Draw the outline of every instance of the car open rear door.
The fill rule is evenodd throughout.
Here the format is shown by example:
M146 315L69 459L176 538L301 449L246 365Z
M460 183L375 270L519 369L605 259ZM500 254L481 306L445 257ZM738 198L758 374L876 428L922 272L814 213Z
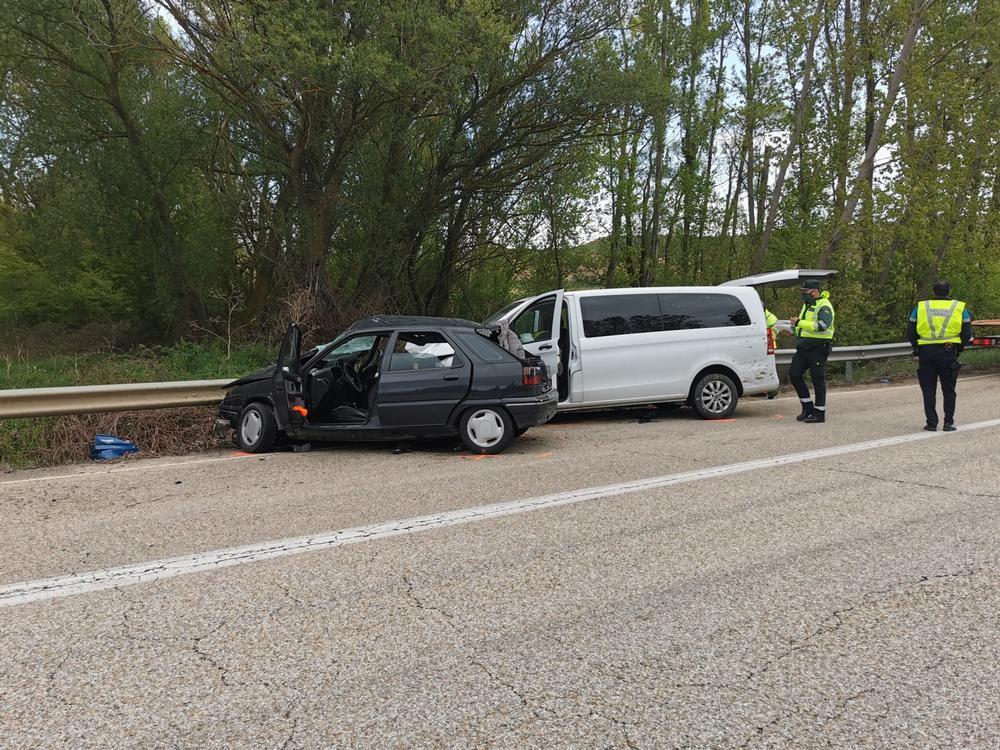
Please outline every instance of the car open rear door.
M277 425L281 429L286 429L291 425L301 425L306 412L302 397L303 391L301 377L299 372L301 355L301 332L296 323L290 323L280 349L277 363L272 380L272 397Z
M526 352L540 357L545 363L548 369L553 388L557 388L557 377L560 361L559 336L564 290L560 289L549 292L527 299L520 305L510 311L503 317L518 336Z

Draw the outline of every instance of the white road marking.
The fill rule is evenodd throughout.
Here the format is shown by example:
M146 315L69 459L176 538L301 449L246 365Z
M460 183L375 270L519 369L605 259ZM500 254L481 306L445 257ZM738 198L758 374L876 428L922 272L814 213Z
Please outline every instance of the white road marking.
M410 518L301 537L284 539L91 571L84 573L16 583L0 587L0 608L87 593L213 570L313 551L325 550L351 544L410 534L538 510L623 495L696 481L724 477L747 472L932 439L946 439L947 432L920 432L748 461L609 485L587 488ZM958 427L961 432L1000 426L1000 418Z
M117 468L109 468L103 471L84 471L68 474L39 476L0 482L0 486L64 479L70 479L96 477L106 477L122 473L146 469L169 468L252 458L267 460L267 456L251 454L240 454L213 458L197 459L175 462L156 463L146 460L134 465Z

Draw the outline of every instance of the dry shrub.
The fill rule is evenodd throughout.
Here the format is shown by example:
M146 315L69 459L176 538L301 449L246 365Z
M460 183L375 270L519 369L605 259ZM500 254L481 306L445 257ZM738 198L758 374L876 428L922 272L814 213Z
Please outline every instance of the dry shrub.
M232 447L232 443L212 435L215 407L188 407L171 409L62 416L54 422L50 439L28 460L35 465L51 465L89 460L89 446L97 433L110 434L132 441L141 450L139 455L147 457L168 454L182 454L226 447Z

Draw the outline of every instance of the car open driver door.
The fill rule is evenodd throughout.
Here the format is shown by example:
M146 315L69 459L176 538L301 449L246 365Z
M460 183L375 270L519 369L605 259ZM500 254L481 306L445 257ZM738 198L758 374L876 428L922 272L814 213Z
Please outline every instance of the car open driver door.
M290 323L280 349L275 371L272 377L272 396L276 423L282 431L290 426L300 426L308 412L303 399L304 391L300 373L301 345L301 331L296 323Z
M560 357L559 341L560 331L560 319L563 301L564 289L547 292L538 296L524 300L521 304L505 313L501 318L508 322L512 331L519 337L525 351L541 358L545 363L551 379L553 388L557 388L557 379Z

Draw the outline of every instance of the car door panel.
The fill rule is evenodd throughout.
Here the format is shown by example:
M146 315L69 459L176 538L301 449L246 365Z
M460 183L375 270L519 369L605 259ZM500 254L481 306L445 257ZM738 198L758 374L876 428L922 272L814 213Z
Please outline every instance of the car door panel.
M526 352L539 357L544 361L548 370L553 388L557 388L557 377L560 365L559 339L560 331L560 318L562 311L564 294L564 290L555 290L527 300L504 317L518 335Z
M406 354L393 352L399 333L392 340L386 368L380 376L376 406L378 417L384 427L440 426L448 423L452 413L468 392L471 382L472 366L453 344L452 366L423 369L416 363L416 369L391 369L392 354ZM408 363L414 363L416 358L400 358Z
M302 414L305 410L303 399L303 388L299 371L301 354L301 332L297 324L291 323L287 330L281 346L271 385L271 393L276 423L281 430L301 424L303 420Z

